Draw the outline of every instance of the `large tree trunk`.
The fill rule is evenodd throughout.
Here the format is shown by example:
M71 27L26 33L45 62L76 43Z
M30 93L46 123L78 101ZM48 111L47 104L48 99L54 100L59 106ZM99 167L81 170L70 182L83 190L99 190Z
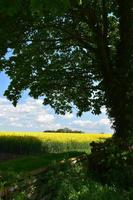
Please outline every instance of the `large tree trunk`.
M109 100L110 106L109 113L114 119L114 121L115 135L119 137L125 137L132 136L133 134L133 1L129 0L126 1L122 0L118 0L119 7L120 23L120 42L118 45L116 59L116 68L114 69L111 86L111 91L109 91Z
M108 110L109 117L112 118L113 124L115 131L115 137L122 137L126 138L133 135L133 1L129 0L126 1L122 0L118 0L119 11L120 31L119 33L120 37L120 41L117 47L117 50L115 66L112 66L112 63L110 62L110 58L107 41L107 35L106 31L107 27L106 14L106 8L107 7L103 6L103 32L100 36L100 32L98 33L99 37L98 39L99 43L99 58L101 61L101 68L102 74L104 78L103 80L105 92L106 101L106 105ZM105 5L105 1L103 1L103 5Z

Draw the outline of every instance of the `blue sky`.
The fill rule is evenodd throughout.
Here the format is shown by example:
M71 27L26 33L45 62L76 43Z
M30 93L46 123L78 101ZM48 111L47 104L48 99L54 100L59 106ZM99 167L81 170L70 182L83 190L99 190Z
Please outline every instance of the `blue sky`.
M112 133L113 131L110 127L110 122L107 117L105 108L102 109L103 113L98 116L92 115L92 114L88 112L83 114L82 117L77 117L75 112L74 110L72 114L68 113L64 116L59 115L55 114L53 109L52 109L48 106L43 106L42 103L42 99L36 100L28 96L27 92L24 93L22 98L19 102L16 108L3 96L4 90L8 87L9 83L9 79L4 73L0 73L0 127L0 131L42 131L50 129L55 129L67 127L75 130L81 130L88 133L102 133L100 132L108 133Z

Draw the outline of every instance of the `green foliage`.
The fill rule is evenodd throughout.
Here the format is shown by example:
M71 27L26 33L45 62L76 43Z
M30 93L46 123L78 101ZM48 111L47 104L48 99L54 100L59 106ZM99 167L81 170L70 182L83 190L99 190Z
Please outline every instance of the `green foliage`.
M0 179L5 186L5 182L6 180L6 185L10 183L11 184L16 180L14 179L19 179L19 180L24 177L27 174L33 170L36 170L40 168L44 168L52 165L56 162L58 162L62 160L68 159L72 157L80 156L83 153L79 152L67 152L63 153L46 153L42 155L23 156L12 160L9 160L5 162L1 162L0 167Z
M37 15L33 15L29 11L30 4L24 4L22 8L26 10L22 16L18 15L10 18L10 25L9 20L5 19L6 23L1 29L2 33L2 44L7 46L7 52L10 48L13 50L12 55L9 61L2 60L3 68L12 80L11 84L5 94L13 103L15 106L22 93L20 92L28 88L30 89L30 95L37 99L40 96L46 96L43 104L49 104L54 107L57 113L63 113L67 110L70 111L72 107L72 103L76 105L79 110L79 116L83 112L91 110L96 113L100 113L100 106L104 104L103 92L101 90L101 86L94 87L94 81L99 81L101 78L100 72L95 69L98 64L94 55L96 48L95 34L85 21L79 18L83 11L84 7L80 9L80 7L75 8L76 4L64 15L59 17L56 12L56 16L46 8L43 14L43 17ZM58 4L62 5L62 2L66 3L67 1L53 1L50 4L49 1L44 1L47 5L51 6L54 5L53 8L56 8ZM39 7L43 8L43 1L34 1L36 8L36 3ZM81 39L81 34L88 38L88 44ZM92 8L87 4L87 9L93 9L93 7L98 6L90 2ZM11 31L7 32L6 27ZM5 31L7 35L3 34ZM73 11L74 7L76 11ZM112 27L112 21L110 25ZM17 29L14 29L16 25ZM117 20L114 23L116 24ZM74 31L77 30L77 33Z
M115 187L110 187L106 185L104 186L101 184L97 182L92 179L87 174L86 168L81 165L83 164L77 164L74 166L64 166L64 168L57 167L53 170L50 171L46 174L41 174L36 183L36 188L31 199L33 198L34 200L39 199L54 200L52 199L61 200L89 200L87 199L96 200L125 200L125 199L129 200L132 194L132 191L127 192L123 190L123 191L118 189Z
M20 11L22 6L22 0L12 0L14 1L6 0L0 0L0 9L1 7L0 13L4 14L5 15L11 16L14 15Z
M133 78L132 61L133 49L132 45L133 41L133 31L132 27L133 11L133 1L129 0L125 1L106 0L81 0L43 0L31 0L21 1L15 0L11 4L9 0L1 0L0 23L1 24L0 31L0 69L4 71L10 77L11 81L9 86L5 94L15 107L23 91L28 89L30 96L34 98L44 97L44 105L50 104L54 108L56 113L72 112L73 105L77 108L77 113L79 116L84 112L90 111L95 114L100 114L101 106L106 105L108 116L112 119L113 125L118 136L122 137L129 136L133 130L133 108L132 104Z
M82 1L80 0L52 0L50 3L49 0L26 0L27 6L29 3L31 11L32 12L39 13L37 14L42 15L45 9L46 9L52 12L59 13L63 13L67 10L73 5L81 5L82 3ZM1 13L6 14L4 15L12 16L16 14L21 11L21 8L25 5L23 1L24 0L13 0L12 2L9 0L0 0Z
M31 7L34 12L38 12L41 15L43 15L44 9L47 9L53 12L57 13L57 12L61 14L62 13L64 13L69 7L70 9L70 0L52 0L50 4L49 1L50 0L41 1L43 0L31 0Z
M41 173L39 176L27 178L23 183L16 182L11 185L17 185L18 188L20 188L19 192L16 191L12 196L8 196L8 199L12 199L16 200L18 199L25 200L29 199L34 200L42 199L51 200L57 199L56 200L85 200L91 199L92 200L126 200L131 200L132 198L133 190L128 188L124 189L119 187L118 189L115 183L111 185L103 183L105 184L100 183L99 178L99 173L96 178L96 173L88 171L88 165L87 167L88 162L84 162L80 163L70 166L69 164L59 165L58 166L56 162L53 166L47 173ZM39 160L46 159L48 164L46 157L49 158L49 164L51 161L51 159L59 160L63 158L68 158L72 156L77 156L76 151L75 153L55 155L47 156L44 158L38 156L38 162L34 157L31 161L33 167L38 167L34 164L39 162ZM7 169L12 165L8 163ZM125 179L123 184L127 184L126 179ZM106 175L109 171L104 171ZM28 165L28 161L24 161ZM46 166L46 162L42 164ZM108 179L109 183L109 182L113 179ZM24 165L21 162L20 165ZM111 173L108 177L112 175ZM98 145L96 149L100 147L98 147ZM12 181L14 180L12 177ZM31 157L29 161L30 162ZM119 174L114 174L117 175Z
M67 128L63 128L55 130L49 130L43 131L47 133L49 132L56 133L54 132L61 133L84 133L82 131L78 130L73 130L66 127Z
M131 138L127 140L117 139L109 139L103 143L94 143L96 142L91 143L92 148L92 152L89 157L89 170L90 170L96 173L96 177L105 184L106 183L110 185L115 185L121 188L123 188L128 189L133 187L133 139Z

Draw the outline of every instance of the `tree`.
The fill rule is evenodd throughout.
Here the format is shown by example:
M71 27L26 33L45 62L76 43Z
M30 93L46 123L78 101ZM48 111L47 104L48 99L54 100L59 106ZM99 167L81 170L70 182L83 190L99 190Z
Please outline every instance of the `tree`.
M133 34L133 0L81 0L56 0L51 2L47 0L41 1L34 0L30 1L29 0L23 1L14 0L11 5L9 0L1 0L0 22L0 45L1 69L10 77L11 82L5 94L10 101L16 106L23 90L29 89L29 95L35 98L44 97L44 105L49 104L55 109L56 113L64 114L67 111L71 112L74 104L78 110L78 116L85 112L90 111L99 115L101 106L106 105L108 115L112 121L116 137L125 137L132 136L133 128ZM9 49L11 53L10 57L5 56Z
M82 131L78 130L73 130L66 127L65 128L59 129L56 130L57 133L84 133Z
M61 133L84 133L82 131L78 130L72 130L66 127L64 128L63 128L55 130L46 130L42 132L47 132L45 133L50 132L56 133L54 132Z

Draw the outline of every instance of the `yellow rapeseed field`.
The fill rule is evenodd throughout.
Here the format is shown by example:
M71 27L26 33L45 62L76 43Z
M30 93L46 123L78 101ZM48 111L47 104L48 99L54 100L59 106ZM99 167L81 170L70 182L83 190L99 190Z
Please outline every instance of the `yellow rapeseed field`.
M98 141L104 139L108 139L106 138L112 137L112 134L96 134L92 133L84 134L86 133L81 134L80 132L80 134L76 133L49 133L43 132L45 133L41 132L0 132L0 136L24 136L22 137L27 136L32 136L44 141L59 142L63 143L71 141L78 142L85 142Z

